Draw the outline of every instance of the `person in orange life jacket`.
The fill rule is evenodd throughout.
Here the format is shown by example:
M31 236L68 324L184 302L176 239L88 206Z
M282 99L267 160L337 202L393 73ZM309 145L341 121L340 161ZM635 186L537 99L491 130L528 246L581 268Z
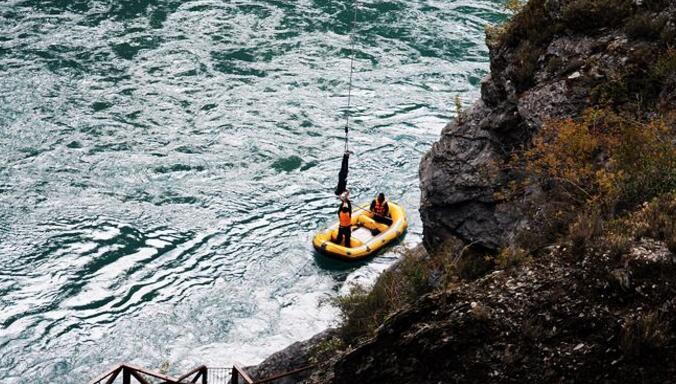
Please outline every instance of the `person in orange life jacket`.
M351 203L348 196L347 192L340 196L342 201L338 211L339 220L339 224L338 235L336 241L337 244L341 245L342 242L344 237L344 243L346 247L350 247L351 233L351 216L352 210Z
M372 201L370 206L371 216L376 222L382 223L388 225L388 226L392 224L392 220L390 216L389 208L388 204L385 200L384 193L379 193L378 197Z

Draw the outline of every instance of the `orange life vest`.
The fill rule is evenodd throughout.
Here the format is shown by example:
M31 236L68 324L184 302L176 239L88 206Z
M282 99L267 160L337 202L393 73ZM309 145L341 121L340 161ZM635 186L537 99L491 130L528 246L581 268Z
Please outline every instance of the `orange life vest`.
M340 226L343 227L350 227L351 225L351 213L349 212L343 212L342 210L339 214L339 218Z
M382 204L377 200L379 199L375 199L374 202L375 202L373 211L378 215L383 216L385 216L385 202L384 200Z

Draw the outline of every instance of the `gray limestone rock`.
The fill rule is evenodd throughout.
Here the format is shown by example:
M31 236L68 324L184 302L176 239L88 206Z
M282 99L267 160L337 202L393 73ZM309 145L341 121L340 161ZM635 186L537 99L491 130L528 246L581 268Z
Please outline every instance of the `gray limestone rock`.
M281 374L312 365L312 353L317 346L324 341L336 336L336 329L328 329L307 340L294 343L286 348L271 355L258 365L245 368L254 381L263 380ZM312 371L308 370L296 374L284 377L269 383L273 384L295 384L301 382L309 376Z

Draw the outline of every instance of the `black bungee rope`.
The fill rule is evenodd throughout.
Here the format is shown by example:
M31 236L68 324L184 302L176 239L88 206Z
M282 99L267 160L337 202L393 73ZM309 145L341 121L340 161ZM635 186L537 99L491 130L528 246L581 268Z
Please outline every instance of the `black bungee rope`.
M353 1L354 12L353 13L353 18L351 23L349 36L350 42L350 70L348 90L348 96L345 125L344 129L345 135L345 139L344 152L339 175L338 185L335 191L335 195L340 195L347 190L347 180L349 165L349 127L351 107L351 92L354 67L355 50L354 47L354 27L356 23L358 6L358 0Z

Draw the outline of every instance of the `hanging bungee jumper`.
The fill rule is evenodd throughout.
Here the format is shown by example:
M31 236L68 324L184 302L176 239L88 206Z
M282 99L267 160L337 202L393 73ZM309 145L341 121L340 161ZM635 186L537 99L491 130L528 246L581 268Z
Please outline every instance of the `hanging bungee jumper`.
M344 132L344 150L335 193L340 199L340 205L338 209L338 221L323 231L316 234L313 239L313 245L316 250L325 255L348 261L363 259L374 254L403 235L407 228L407 219L405 210L401 206L386 200L382 192L372 201L369 209L365 208L365 204L351 206L347 181L349 170L349 158L352 153L349 147L349 130L351 107L351 93L355 54L353 34L357 18L358 1L354 0L353 5L353 17L351 23L349 36L350 42L350 68L347 104Z

